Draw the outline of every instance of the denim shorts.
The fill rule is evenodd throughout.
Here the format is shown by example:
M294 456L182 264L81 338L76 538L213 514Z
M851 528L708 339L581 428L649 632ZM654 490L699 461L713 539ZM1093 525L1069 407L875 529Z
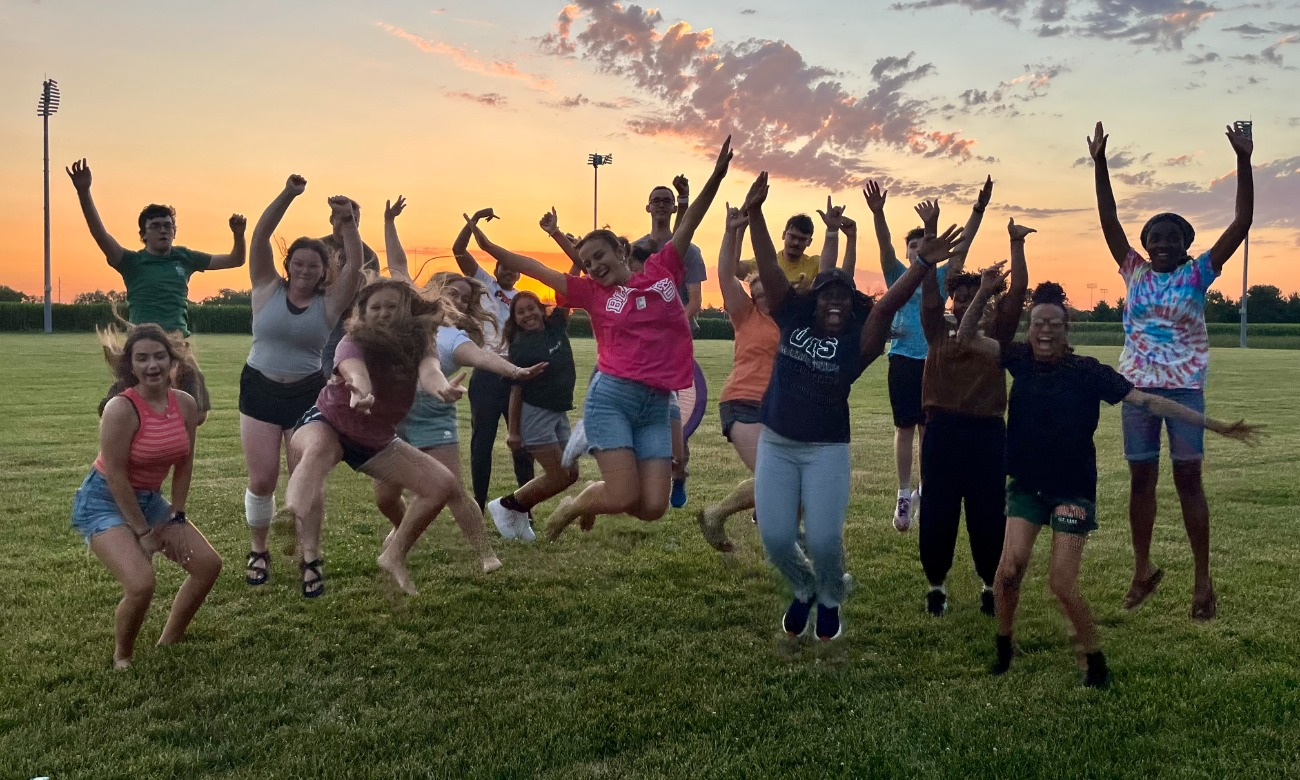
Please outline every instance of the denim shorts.
M633 449L637 461L672 458L672 447L669 414L669 392L651 388L639 382L598 372L593 378L588 389L584 410L584 425L590 451Z
M1204 460L1204 428L1183 421L1156 416L1143 409L1130 404L1124 404L1121 413L1125 459L1130 462L1143 463L1158 462L1161 450L1160 437L1162 420L1167 430L1171 459L1176 462ZM1175 389L1143 388L1144 392L1171 400L1204 415L1205 403L1203 390L1181 388Z
M72 507L71 524L88 542L93 536L117 526L127 524L109 488L106 478L97 469L92 469L76 492ZM149 491L135 490L136 501L148 524L151 528L167 521L171 517L170 503L162 497L161 491Z
M523 447L527 448L540 447L557 444L563 448L567 443L571 432L566 412L550 410L523 402L521 411L520 432Z

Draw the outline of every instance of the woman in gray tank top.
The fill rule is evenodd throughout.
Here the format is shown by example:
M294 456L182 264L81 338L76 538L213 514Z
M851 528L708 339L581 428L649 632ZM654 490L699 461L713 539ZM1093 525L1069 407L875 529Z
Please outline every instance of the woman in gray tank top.
M329 249L319 240L301 236L290 244L284 258L284 277L275 268L270 238L293 200L304 192L307 181L295 173L263 213L252 234L249 268L252 287L253 344L240 380L240 434L248 472L245 507L251 545L245 578L249 585L263 585L270 575L270 555L267 545L268 530L275 511L274 495L279 476L282 446L288 452L288 439L299 418L312 407L326 379L321 370L321 354L334 325L350 306L361 283L361 257L344 257L339 279L331 279ZM348 198L330 197L331 209L351 209Z

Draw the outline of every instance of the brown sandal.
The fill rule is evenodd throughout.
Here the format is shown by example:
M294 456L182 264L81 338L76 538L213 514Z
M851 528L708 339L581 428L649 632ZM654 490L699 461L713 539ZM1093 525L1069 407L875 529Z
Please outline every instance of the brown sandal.
M1217 615L1217 595L1212 591L1209 598L1201 601L1193 601L1190 614L1191 619L1204 622L1215 619Z
M1133 583L1124 598L1122 605L1123 609L1129 611L1137 609L1156 591L1163 577L1163 570L1158 568L1145 581Z

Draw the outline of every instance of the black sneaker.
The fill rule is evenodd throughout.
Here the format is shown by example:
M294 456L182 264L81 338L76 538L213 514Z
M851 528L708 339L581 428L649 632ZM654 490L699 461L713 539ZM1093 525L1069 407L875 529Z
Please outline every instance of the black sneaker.
M990 668L990 674L996 676L1004 675L1009 670L1014 653L1012 637L1008 635L998 635L996 639L996 661Z
M948 606L947 594L943 590L937 589L931 589L926 596L926 611L932 616L937 617L941 617L947 612Z
M1103 688L1108 687L1111 677L1104 655L1101 651L1095 651L1086 655L1087 667L1083 678L1082 685L1088 688Z
M989 588L984 588L981 593L980 600L981 600L980 611L987 616L996 617L996 604L994 591Z
M839 616L839 608L819 605L816 626L816 633L819 640L828 641L838 639L843 633L843 626Z
M813 598L805 602L794 598L782 619L782 628L789 637L797 637L806 633L809 622L809 616L814 602Z

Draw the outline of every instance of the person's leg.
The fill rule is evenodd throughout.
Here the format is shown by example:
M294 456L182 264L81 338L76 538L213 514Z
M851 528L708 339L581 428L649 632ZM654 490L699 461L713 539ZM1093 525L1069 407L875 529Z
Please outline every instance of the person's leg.
M529 448L534 461L542 466L543 474L530 480L512 494L513 499L525 512L559 494L575 483L579 476L577 467L565 468L561 463L563 448L559 443Z
M311 422L298 429L291 440L291 448L298 463L290 477L285 493L285 509L295 516L303 564L320 565L320 540L324 513L325 481L329 473L342 458L343 453L337 434L329 425L323 422ZM308 568L304 568L305 595L315 595L324 589L320 579Z
M630 513L638 509L641 499L641 484L637 459L631 446L625 448L596 450L593 454L601 473L601 481L591 483L578 496L563 499L547 521L547 535L553 540L559 536L568 525L580 516Z
M679 508L687 504L686 481L688 474L687 467L689 452L684 434L682 411L675 393L670 401L669 411L671 446L671 493L670 497L672 506Z
M995 607L993 586L1004 541L1006 523L1005 502L1006 471L1005 466L1005 426L1000 418L981 421L969 446L978 448L978 456L967 460L967 469L961 481L964 489L966 523L971 552L976 572L983 584L985 590L981 595L981 609L987 614L993 614ZM931 490L942 489L941 484L931 484ZM923 512L922 529L926 521Z
M154 593L155 583L154 573L150 560L129 528L124 525L119 525L90 537L90 548L122 586L123 595L114 612L115 640L113 660L115 668L122 669L129 667L133 658L135 642L145 618Z
M280 454L285 432L280 426L240 414L240 437L248 473L245 501L246 522L249 528L251 552L247 564L246 578L249 584L263 584L269 575L269 555L267 541L270 525L275 512L275 492L280 471Z
M730 552L733 548L732 542L727 538L724 526L727 519L735 513L754 508L754 479L746 479L721 501L700 511L696 516L706 542L721 552ZM761 424L737 421L730 424L727 434L735 451L750 472L754 471Z
M1028 568L1033 546L1041 526L1022 517L1014 516L1015 508L1009 502L1005 541L995 580L996 606L998 622L997 659L991 670L993 674L1002 674L1008 670L1011 662L1015 616L1018 606L1021 585Z
M807 623L808 611L817 595L817 583L812 566L799 543L799 524L804 470L798 444L765 430L760 436L755 473L755 503L762 520L759 524L760 538L768 558L790 583L795 601L804 605L800 619L793 627L787 619L783 624L789 634L801 634Z
M912 475L914 440L916 435L916 425L909 425L895 428L894 448L899 496L903 496L905 492L910 501L912 487Z
M824 640L838 637L841 633L839 609L845 590L843 531L850 491L850 452L848 444L817 444L809 446L801 478L800 492L804 518L804 545L812 560L818 600L817 637Z
M1210 541L1209 512L1202 479L1202 462L1198 460L1174 461L1173 468L1174 479L1181 506L1184 524L1193 554L1194 570L1194 586L1192 610L1192 617L1201 620L1213 619L1217 613L1216 598L1209 569L1209 553Z
M921 459L922 479L933 480L933 488L922 495L918 537L921 564L933 596L927 595L927 611L936 616L944 614L947 608L945 582L952 565L960 520L962 495L960 471L971 466L964 448L969 437L959 420L932 420L925 434L928 438Z
M222 559L199 530L189 523L182 525L186 532L190 555L188 561L180 564L188 575L175 597L164 629L157 643L160 646L173 644L181 640L189 624L219 577L222 567Z
M672 474L672 463L670 458L658 458L654 459L639 459L637 463L640 493L638 504L627 512L631 515L646 522L659 520L666 513L669 503Z
M1157 509L1156 493L1159 473L1160 439L1161 419L1133 405L1124 404L1121 413L1124 452L1130 471L1129 520L1134 560L1133 580L1123 602L1124 609L1136 609L1154 592L1162 576L1162 571L1151 562L1150 549Z
M496 440L499 422L504 414L508 413L508 388L500 378L484 370L474 370L469 383L468 393L470 401L472 429L470 447L471 478L475 502L481 507L487 502L492 468L492 453ZM502 388L506 388L503 399Z
M406 512L407 507L401 487L391 481L373 480L373 493L376 506L392 526L394 530L399 526Z
M1056 531L1053 535L1049 572L1049 586L1071 625L1071 634L1077 658L1081 660L1085 669L1084 686L1099 687L1107 684L1109 676L1104 656L1099 650L1096 629L1088 606L1078 588L1078 576L1087 535ZM1081 510L1076 507L1068 507L1067 511Z
M423 450L450 474L453 480L451 493L445 500L445 504L466 540L480 556L485 571L491 571L500 566L483 531L483 514L477 503L473 501L464 487L458 443ZM436 511L432 519L436 518Z

